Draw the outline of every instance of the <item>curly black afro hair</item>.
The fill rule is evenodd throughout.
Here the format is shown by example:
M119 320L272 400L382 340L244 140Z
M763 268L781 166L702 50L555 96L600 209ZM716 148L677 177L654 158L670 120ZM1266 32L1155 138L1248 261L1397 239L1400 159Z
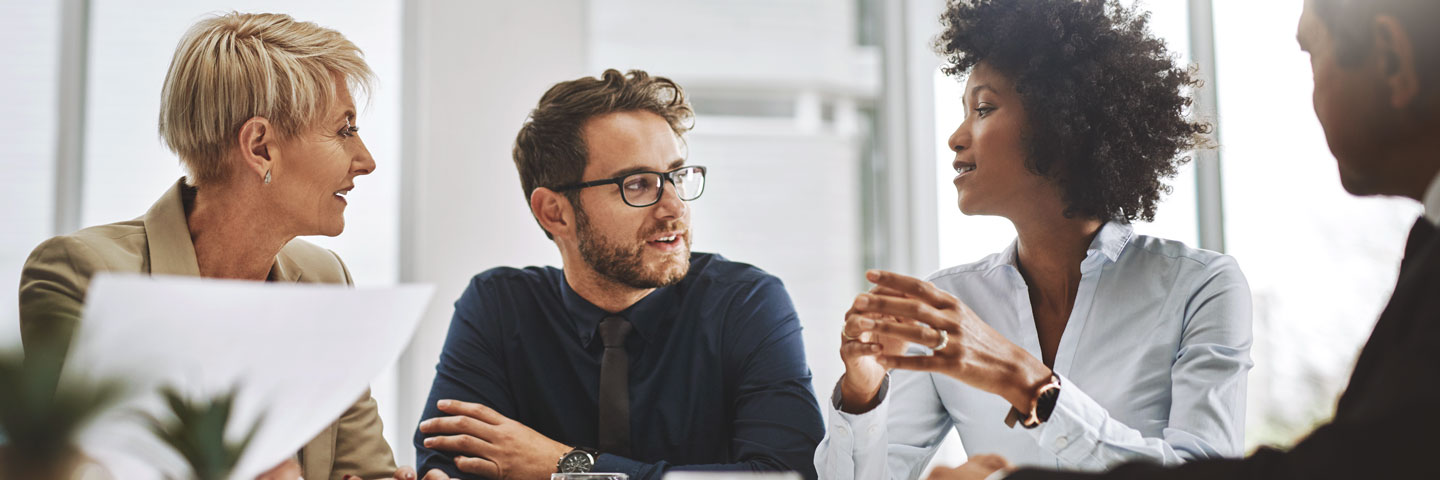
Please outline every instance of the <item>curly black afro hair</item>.
M1028 145L1027 168L1056 182L1067 206L1064 214L1110 221L1153 220L1159 196L1171 189L1161 181L1175 176L1177 167L1190 159L1178 155L1202 144L1210 125L1189 120L1185 114L1192 101L1181 90L1200 84L1189 69L1176 66L1164 42L1147 32L1148 15L1110 0L951 0L941 19L945 29L934 45L945 60L944 73L958 79L982 62L1014 82L1029 121L1024 137Z

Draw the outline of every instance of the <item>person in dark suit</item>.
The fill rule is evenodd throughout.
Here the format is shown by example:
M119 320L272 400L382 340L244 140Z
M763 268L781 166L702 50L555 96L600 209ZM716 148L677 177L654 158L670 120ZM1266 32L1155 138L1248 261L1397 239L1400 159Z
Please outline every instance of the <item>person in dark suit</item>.
M1440 101L1440 5L1433 0L1307 0L1296 35L1301 49L1309 53L1314 74L1314 108L1336 160L1344 189L1353 194L1401 196L1424 202L1425 211L1409 234L1395 290L1362 351L1333 419L1315 430L1288 452L1264 447L1245 459L1195 461L1172 469L1146 463L1128 463L1106 473L1088 474L1024 470L1009 472L1005 460L991 456L977 457L956 469L941 468L932 473L931 479L1265 479L1440 478L1440 463L1431 456L1440 443L1434 435L1440 426L1440 385L1433 376L1440 370L1440 237L1434 233L1440 218Z

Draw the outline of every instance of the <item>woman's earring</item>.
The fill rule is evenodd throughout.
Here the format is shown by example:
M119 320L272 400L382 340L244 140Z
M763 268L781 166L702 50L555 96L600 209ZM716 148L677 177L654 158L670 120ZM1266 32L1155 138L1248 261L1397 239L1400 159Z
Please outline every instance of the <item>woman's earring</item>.
M264 178L264 184L268 185L269 184L270 184L272 179L271 172L272 171L267 170L267 171Z

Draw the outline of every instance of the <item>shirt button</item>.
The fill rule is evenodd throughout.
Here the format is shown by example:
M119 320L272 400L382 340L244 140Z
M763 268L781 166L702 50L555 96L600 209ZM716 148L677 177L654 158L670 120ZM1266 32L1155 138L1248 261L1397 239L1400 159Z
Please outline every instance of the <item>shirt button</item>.
M871 425L867 430L868 434L871 436L878 436L879 432L879 426L877 425Z
M1062 435L1056 438L1054 444L1057 449L1061 449L1065 448L1068 444L1068 438Z
M837 430L842 434L848 434L849 428L844 424L840 424L838 425L837 426Z

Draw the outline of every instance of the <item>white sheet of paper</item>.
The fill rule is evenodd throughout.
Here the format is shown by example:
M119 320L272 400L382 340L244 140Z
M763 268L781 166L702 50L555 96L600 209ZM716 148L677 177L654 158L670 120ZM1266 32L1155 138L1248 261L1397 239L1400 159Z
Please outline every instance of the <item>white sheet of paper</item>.
M194 398L207 400L238 385L239 389L225 436L232 442L240 439L259 419L260 429L233 472L232 479L249 479L295 456L299 449L338 417L364 393L370 381L397 358L415 330L434 288L428 284L381 288L352 288L341 285L267 283L178 277L101 274L92 279L83 320L77 330L64 371L64 382L89 382L109 378L120 378L133 393L101 415L81 436L80 446L119 479L189 478L191 474L184 460L150 432L140 410L163 419L171 418L158 390L166 384Z

